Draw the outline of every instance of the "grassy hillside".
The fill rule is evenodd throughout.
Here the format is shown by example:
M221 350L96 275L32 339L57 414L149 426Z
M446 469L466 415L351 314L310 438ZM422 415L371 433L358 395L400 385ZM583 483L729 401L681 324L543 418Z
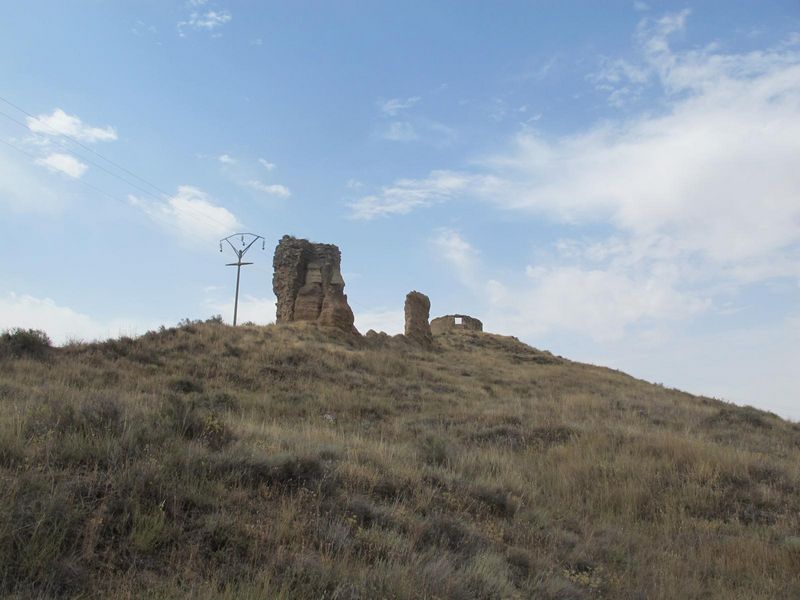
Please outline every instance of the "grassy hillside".
M72 596L106 598L179 597L372 599L377 598L632 598L800 598L800 427L770 414L648 384L616 371L571 362L533 349L510 337L460 332L437 337L434 350L422 350L397 339L360 339L304 326L231 327L212 321L163 330L137 338L43 350L35 341L8 335L0 341L0 595L24 597Z

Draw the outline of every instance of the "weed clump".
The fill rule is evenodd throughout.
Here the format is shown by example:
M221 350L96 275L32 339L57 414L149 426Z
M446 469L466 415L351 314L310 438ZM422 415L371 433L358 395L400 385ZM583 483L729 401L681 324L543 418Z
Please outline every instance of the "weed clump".
M428 434L421 439L419 443L419 452L424 463L433 466L445 466L453 460L455 455L455 449L450 441L443 436L432 434Z
M232 442L235 436L222 417L221 412L212 406L204 399L186 399L175 396L169 396L166 401L162 412L165 424L185 439L194 440L206 445L213 450L219 450Z

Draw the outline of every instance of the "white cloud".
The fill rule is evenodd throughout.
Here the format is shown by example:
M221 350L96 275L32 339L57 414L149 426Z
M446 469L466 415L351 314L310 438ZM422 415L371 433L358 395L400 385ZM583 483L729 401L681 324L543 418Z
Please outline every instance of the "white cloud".
M258 180L250 180L245 183L250 188L267 194L285 198L289 197L291 193L288 187L280 184L266 184Z
M8 329L18 327L44 330L56 344L62 344L73 339L88 341L123 335L134 336L156 327L158 322L132 319L116 319L105 321L100 321L67 307L59 305L51 298L38 298L28 295L19 295L11 293L0 297L0 329Z
M412 121L392 121L382 125L378 132L381 138L389 141L400 142L420 142L439 147L450 145L457 137L457 133L454 129L436 121L423 118L416 118Z
M26 121L29 128L32 132L49 135L67 135L84 142L112 141L117 139L117 134L114 128L109 126L103 128L86 125L79 117L65 113L62 109L56 108L50 115L44 114L34 117L28 117Z
M276 167L277 165L262 158L259 158L258 161L267 171L273 171Z
M642 23L637 34L644 61L627 69L613 62L605 81L631 87L652 79L659 84L667 104L660 114L648 112L607 121L571 136L545 137L527 128L517 135L509 149L478 164L483 173L445 172L454 184L443 191L433 184L441 170L422 180L402 180L379 193L361 199L353 205L357 218L406 213L416 208L465 196L490 202L504 209L546 216L558 222L574 224L608 223L627 240L669 239L679 255L712 268L764 272L781 263L793 274L800 241L800 169L796 168L800 147L800 51L786 49L725 55L710 48L675 53L668 44L668 36L684 27L687 11Z
M454 267L459 278L466 286L472 287L479 283L478 275L479 261L479 253L459 232L448 228L444 228L439 230L433 239L433 243L438 255L448 262Z
M379 102L379 108L383 114L392 117L396 117L399 113L409 109L416 105L422 98L418 96L406 98L395 98Z
M526 272L530 281L509 286L492 279L486 284L490 302L490 320L505 331L513 331L517 335L541 335L552 331L571 332L588 336L597 341L608 341L622 338L634 326L640 327L652 322L682 321L701 313L710 306L710 300L677 290L673 282L654 273L640 275L611 268L589 270L572 266L528 268Z
M491 161L508 183L507 195L494 197L501 207L544 212L563 222L607 221L632 236L668 235L687 253L695 252L718 263L762 260L800 241L800 203L797 199L800 180L795 158L800 155L800 55L762 53L735 57L692 53L663 58L662 64L671 63L662 78L669 89L682 94L665 115L636 117L616 123L608 123L574 136L549 141L531 132L520 133L511 152Z
M43 158L37 159L35 163L44 166L51 170L63 173L73 178L80 178L89 167L71 155L62 153L53 153Z
M441 170L431 172L426 179L401 179L381 189L379 194L365 196L350 204L354 218L367 220L389 215L406 214L416 209L455 199L458 195L466 192L468 188L484 188L492 183L491 178L483 178L457 172Z
M482 264L479 251L459 232L451 229L440 229L433 239L437 254L452 267L454 275L473 295L482 299L488 312L486 320L496 331L513 335L538 336L555 331L579 333L597 341L618 340L633 329L654 322L682 321L693 317L710 308L711 300L700 293L680 291L679 271L662 262L639 263L635 253L641 249L630 249L625 243L608 244L608 248L561 242L561 246L569 246L553 265L528 266L523 274L512 275L507 283L502 281ZM573 260L587 258L600 264L582 266Z
M219 239L241 228L241 222L226 208L214 204L208 194L193 186L179 186L177 194L163 201L152 201L129 196L130 203L141 210L155 222L170 232L186 240L206 241Z
M232 157L227 154L223 154L218 157L219 162L223 163L224 164L235 164L236 160Z
M185 37L185 29L188 28L198 31L206 31L211 32L232 20L232 16L229 10L210 10L205 12L192 12L187 19L178 23L178 32L181 37Z

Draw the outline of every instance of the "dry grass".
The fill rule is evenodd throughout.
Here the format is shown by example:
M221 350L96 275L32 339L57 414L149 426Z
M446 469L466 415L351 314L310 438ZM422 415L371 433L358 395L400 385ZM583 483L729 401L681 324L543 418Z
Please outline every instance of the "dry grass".
M197 322L131 339L32 352L0 352L0 594L21 597L370 598L731 598L800 598L800 427L770 414L651 385L614 371L569 362L503 337L457 331L437 338L437 347L429 352L395 340L363 340L309 327L232 327Z

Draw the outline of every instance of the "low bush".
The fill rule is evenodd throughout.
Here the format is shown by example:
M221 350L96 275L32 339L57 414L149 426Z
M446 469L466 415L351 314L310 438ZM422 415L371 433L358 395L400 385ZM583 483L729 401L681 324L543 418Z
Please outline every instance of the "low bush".
M47 357L52 347L52 342L45 332L40 330L30 329L15 328L3 332L0 336L0 357L42 359Z

